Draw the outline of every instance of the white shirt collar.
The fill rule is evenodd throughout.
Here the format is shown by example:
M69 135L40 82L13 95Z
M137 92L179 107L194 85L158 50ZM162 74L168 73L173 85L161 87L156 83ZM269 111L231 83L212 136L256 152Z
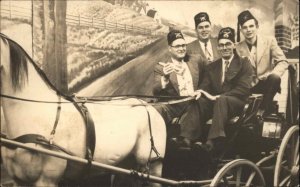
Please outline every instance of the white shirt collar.
M182 62L183 63L184 62L183 58L181 61L179 61L171 57L172 62L176 64L178 64Z
M234 56L233 54L229 60L226 60L222 58L222 63L225 64L225 61L229 61L228 67L229 67L231 63Z
M208 50L212 49L212 47L210 39L207 41L207 48ZM203 41L198 40L202 49L204 50L205 48L205 42L201 42Z

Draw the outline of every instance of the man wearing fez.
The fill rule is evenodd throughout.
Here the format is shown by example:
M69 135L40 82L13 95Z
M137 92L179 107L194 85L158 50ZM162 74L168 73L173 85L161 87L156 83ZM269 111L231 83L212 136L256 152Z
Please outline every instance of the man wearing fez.
M249 56L252 67L254 69L255 75L252 81L252 85L251 92L263 94L263 99L260 107L257 114L260 118L269 113L270 107L276 92L280 92L280 87L281 77L288 66L287 60L283 52L278 45L274 37L264 36L258 35L257 33L259 26L257 19L250 13L251 12L247 10L242 12L238 16L238 35L237 39L238 43L240 39L239 29L246 39L237 44L236 48L239 55L244 56Z
M234 29L227 27L222 29L221 29L218 35L218 49L221 55L221 58L213 62L206 67L204 78L200 86L201 89L197 96L200 110L200 118L201 122L199 126L203 126L208 119L212 118L212 124L209 130L206 144L198 143L194 144L196 148L207 152L219 150L224 142L226 136L224 128L229 119L239 114L242 110L250 94L251 82L253 74L253 70L248 58L238 56L235 51L235 39Z
M204 58L206 59L208 63L214 61L220 57L220 56L217 49L217 39L215 38L211 38L211 34L212 30L211 23L208 14L205 12L201 12L194 16L195 26L195 30L197 34L198 39L188 44L187 49L187 53L190 54L199 54Z
M164 62L158 62L155 67L154 74L154 81L153 94L156 96L194 96L197 89L199 89L199 86L203 79L205 60L200 56L191 55L187 55L186 50L186 43L184 38L181 32L177 30L172 30L167 34L168 48L169 54ZM198 114L197 107L194 103L196 101L191 101L191 103L180 103L173 105L167 105L155 106L157 110L161 113L167 124L170 124L173 118L182 116L180 124L184 126L187 124L193 124L195 127L199 122L199 118ZM191 144L181 139L176 143L183 144L188 146ZM193 133L200 134L195 132Z

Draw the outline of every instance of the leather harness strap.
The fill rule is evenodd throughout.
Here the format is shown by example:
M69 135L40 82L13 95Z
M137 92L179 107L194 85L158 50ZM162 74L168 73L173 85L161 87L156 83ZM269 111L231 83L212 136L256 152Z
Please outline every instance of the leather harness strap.
M50 138L49 141L51 145L53 142L54 137L58 123L60 117L61 109L61 97L57 92L58 100L58 104L57 108L56 117L53 128L50 134Z
M96 139L94 122L87 108L83 103L79 104L76 101L77 97L73 97L73 103L74 105L78 110L82 116L84 120L86 127L86 157L90 164L93 159L95 149Z
M75 156L75 154L52 142L52 144L50 144L49 140L47 140L44 136L36 134L24 134L26 135L22 135L14 139L9 139L17 142L26 143L32 143L41 145L49 147L54 148L63 152L70 155ZM16 149L19 147L7 144L6 147L10 149ZM8 139L6 135L2 133L1 132L1 137Z

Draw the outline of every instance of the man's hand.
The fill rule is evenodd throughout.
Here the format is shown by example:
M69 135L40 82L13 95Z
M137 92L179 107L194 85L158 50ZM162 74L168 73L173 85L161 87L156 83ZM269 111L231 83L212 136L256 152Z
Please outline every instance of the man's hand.
M183 74L185 70L182 66L183 65L174 65L173 68L176 74L183 75Z
M202 93L201 91L203 90L196 90L194 93L195 100L197 100L201 97Z
M163 66L163 73L165 78L168 79L171 72L172 73L174 70L173 65L170 63L159 62L159 64Z
M203 90L199 90L202 94L206 96L209 100L215 101L216 99L220 97L220 95L218 95L214 96Z
M266 80L267 78L271 73L272 72L268 72L264 74L264 75L258 78L261 80Z

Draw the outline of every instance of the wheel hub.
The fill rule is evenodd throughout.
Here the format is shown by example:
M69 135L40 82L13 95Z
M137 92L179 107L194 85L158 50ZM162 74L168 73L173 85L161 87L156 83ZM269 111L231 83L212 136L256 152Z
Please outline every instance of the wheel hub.
M295 166L293 166L291 170L291 173L292 177L298 177L299 171L299 165Z

